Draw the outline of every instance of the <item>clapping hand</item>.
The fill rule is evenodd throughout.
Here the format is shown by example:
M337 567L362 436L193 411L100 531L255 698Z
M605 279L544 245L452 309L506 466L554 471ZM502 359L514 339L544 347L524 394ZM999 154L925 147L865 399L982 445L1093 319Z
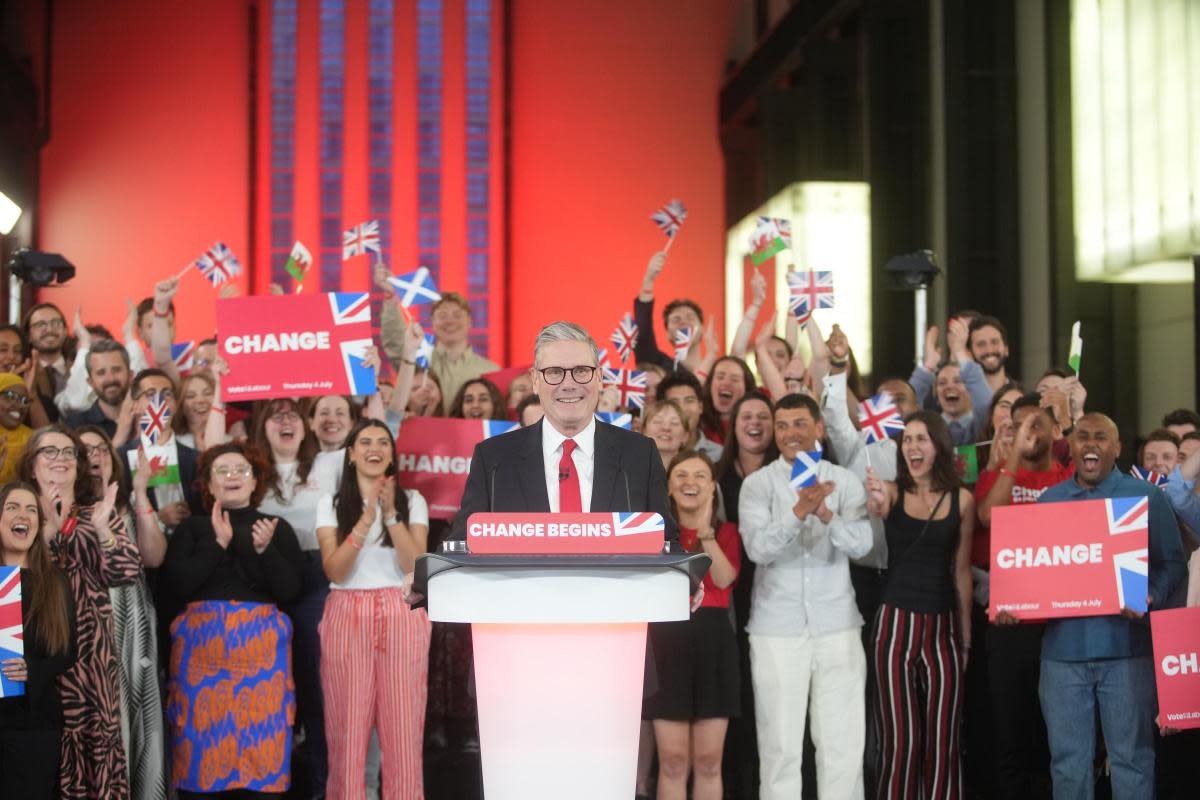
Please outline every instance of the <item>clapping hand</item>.
M835 490L835 484L831 481L817 483L799 490L797 503L793 506L793 511L798 519L803 520L812 513L824 522L827 522L831 514L823 501Z
M229 517L228 512L223 511L221 502L218 500L214 502L211 517L211 521L216 539L219 546L223 549L227 549L233 537L233 531Z
M272 517L270 518L261 518L255 521L252 526L252 539L255 552L261 555L267 548L272 540L278 524L278 518Z

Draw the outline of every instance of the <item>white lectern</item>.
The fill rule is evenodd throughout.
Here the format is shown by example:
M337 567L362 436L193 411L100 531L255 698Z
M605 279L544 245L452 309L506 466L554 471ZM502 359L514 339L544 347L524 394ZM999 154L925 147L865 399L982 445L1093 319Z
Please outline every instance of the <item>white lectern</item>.
M623 800L634 792L645 660L647 623L688 619L690 597L710 565L708 556L682 553L595 556L475 555L443 552L418 558L414 589L427 597L429 618L434 621L472 623L484 790L488 800L543 798Z

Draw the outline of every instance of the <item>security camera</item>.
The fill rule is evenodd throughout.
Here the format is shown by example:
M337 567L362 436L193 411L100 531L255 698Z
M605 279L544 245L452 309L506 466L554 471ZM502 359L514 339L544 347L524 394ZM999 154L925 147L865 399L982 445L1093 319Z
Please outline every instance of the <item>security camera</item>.
M884 270L891 278L895 288L905 290L914 290L926 288L932 284L935 278L941 271L937 265L935 252L928 250L920 250L915 252L892 257L885 265Z

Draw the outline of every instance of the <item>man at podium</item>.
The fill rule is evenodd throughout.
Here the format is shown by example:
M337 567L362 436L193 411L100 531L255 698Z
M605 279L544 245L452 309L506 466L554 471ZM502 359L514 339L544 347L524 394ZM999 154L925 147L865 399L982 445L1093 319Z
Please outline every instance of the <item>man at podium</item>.
M465 540L469 516L478 512L657 512L664 518L666 540L678 539L678 526L669 514L665 472L653 440L595 419L601 385L597 346L587 331L572 322L558 321L545 326L535 339L533 383L545 414L542 422L488 439L476 445L460 509L452 528L451 539Z

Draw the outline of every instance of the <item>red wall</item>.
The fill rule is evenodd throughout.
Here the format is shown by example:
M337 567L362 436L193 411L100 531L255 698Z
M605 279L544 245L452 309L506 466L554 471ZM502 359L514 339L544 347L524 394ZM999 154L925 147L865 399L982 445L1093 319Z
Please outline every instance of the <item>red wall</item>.
M78 267L77 277L65 287L42 290L41 297L59 304L69 316L76 304L82 305L86 322L102 322L118 333L125 313L125 297L135 301L152 293L155 281L176 273L220 237L246 265L249 260L249 14L246 0L212 0L202 5L151 0L58 0L54 6L51 140L41 153L39 242L40 248L63 253ZM181 284L180 338L212 335L214 289L193 269Z
M513 0L511 49L512 67L511 253L509 353L513 361L527 361L538 326L565 317L586 325L603 345L621 315L631 309L648 259L666 240L648 216L671 197L682 198L690 214L672 250L657 289L658 303L684 294L715 314L720 335L722 329L724 228L723 168L718 135L718 97L728 37L729 5L725 0L621 0L557 3L540 0Z

